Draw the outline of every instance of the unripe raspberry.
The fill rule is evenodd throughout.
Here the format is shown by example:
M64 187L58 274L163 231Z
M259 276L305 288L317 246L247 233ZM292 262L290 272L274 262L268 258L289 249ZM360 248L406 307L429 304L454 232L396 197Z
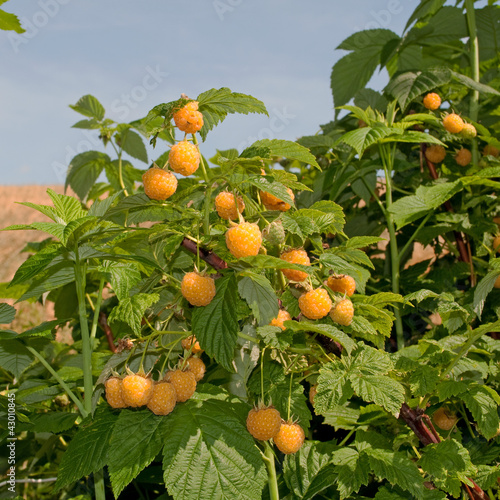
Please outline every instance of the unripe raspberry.
M196 381L197 382L201 381L205 375L206 367L204 363L200 358L191 356L186 360L187 366L187 371L191 372L194 376Z
M287 321L292 319L290 314L287 310L280 309L277 317L271 320L270 325L278 327L282 329L283 330L287 329L286 328L283 323Z
M310 387L309 396L309 400L312 406L313 405L314 407L314 400L317 393L317 385L314 385Z
M423 103L426 109L433 110L435 110L439 108L441 104L441 99L439 95L435 93L429 93L423 98Z
M281 426L281 417L279 411L272 407L266 408L253 408L248 414L246 422L247 429L254 438L263 441L265 441L275 437L279 431Z
M270 193L264 191L260 191L260 195L262 203L263 203L267 210L276 211L288 211L291 207L291 205L280 199ZM292 200L294 200L294 195L293 191L289 188L287 188L287 191Z
M445 116L442 122L444 127L448 132L453 133L460 133L464 127L464 123L461 117L454 113L452 113Z
M312 320L323 318L329 313L332 307L332 302L327 291L321 288L320 288L309 291L299 297L299 307L303 315Z
M114 376L109 378L105 382L105 391L106 399L109 405L113 408L126 408L127 405L123 399L122 390L122 379Z
M176 404L176 394L174 386L167 382L161 381L154 384L153 392L147 406L155 415L166 415L172 412Z
M448 431L451 430L458 420L458 417L446 407L442 406L431 416L434 422L440 429Z
M177 188L178 180L171 172L155 167L154 167L147 170L142 176L144 191L147 196L151 199L162 201L165 200L174 194Z
M439 145L431 145L426 148L425 152L425 156L427 160L434 164L441 163L444 159L446 155L446 151L444 147Z
M191 353L196 354L203 352L203 350L200 346L199 342L196 339L194 335L190 335L189 337L184 338L181 342L182 347L186 350L190 350L191 348Z
M276 445L281 452L285 454L289 454L296 453L302 446L304 442L305 436L304 430L296 423L287 423L283 422L277 435L273 438Z
M237 199L238 210L236 206L234 194L226 191L222 191L216 196L215 201L215 207L220 217L226 220L238 220L238 212L243 213L245 206L243 198L239 197Z
M147 405L153 393L153 383L152 379L138 373L136 374L128 375L122 379L122 394L123 400L127 406L136 407Z
M307 253L304 249L292 249L281 254L280 258L285 261L290 263L303 265L310 266L310 261L309 257ZM290 269L281 269L281 271L289 280L294 281L300 282L305 280L308 276L307 272L303 271L296 270Z
M196 389L196 382L195 377L193 373L189 371L185 371L178 369L171 371L167 372L164 378L168 382L169 382L174 386L177 398L177 402L184 402L191 398L194 393Z
M489 144L484 147L483 152L482 152L484 156L489 156L498 157L499 155L499 150L495 147L492 145Z
M194 271L185 274L181 283L181 292L191 305L198 306L205 306L209 304L215 296L216 292L215 282L212 277L202 275Z
M244 222L228 229L225 236L226 244L230 253L237 258L252 256L257 255L262 243L262 236L259 228L256 224Z
M473 124L465 123L464 122L464 126L461 132L461 136L468 139L471 139L477 136L477 131Z
M181 141L172 146L169 155L169 164L173 171L184 176L188 176L194 173L198 169L200 161L200 154L197 146L187 141Z
M279 220L275 220L264 228L262 232L262 237L272 245L279 245L284 243L286 236L284 228L282 222Z
M356 288L356 284L355 280L351 276L343 274L339 275L330 275L327 281L327 286L333 291L338 292L349 297L351 297L354 293Z
M336 304L330 312L330 316L333 321L344 326L348 326L351 324L354 314L354 308L351 300L347 299L343 299Z
M462 148L456 153L455 158L457 164L464 167L468 165L471 161L472 160L472 156L471 152L467 149L466 148Z
M190 134L193 134L199 131L203 126L203 117L202 113L198 111L198 102L192 101L187 104L182 108L178 111L173 114L173 118L176 126L180 131Z

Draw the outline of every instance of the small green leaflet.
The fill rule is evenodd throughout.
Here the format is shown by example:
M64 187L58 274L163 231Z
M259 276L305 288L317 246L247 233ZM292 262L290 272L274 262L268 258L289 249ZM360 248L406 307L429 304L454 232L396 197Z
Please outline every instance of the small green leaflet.
M142 319L146 310L159 300L159 295L156 294L139 293L131 297L126 297L121 300L118 305L114 307L109 316L109 322L122 321L128 324L134 332L135 334L140 335Z
M248 272L238 281L238 290L241 297L246 300L259 324L261 326L269 324L272 319L277 317L279 310L278 300L275 292L268 279L264 276L259 274Z
M85 116L91 117L96 119L100 121L104 118L105 110L101 103L92 95L86 95L81 97L75 105L68 106L75 111Z
M18 18L16 15L7 12L0 8L0 30L10 31L14 31L19 34L26 32L22 27ZM1 2L0 5L4 3L5 2Z

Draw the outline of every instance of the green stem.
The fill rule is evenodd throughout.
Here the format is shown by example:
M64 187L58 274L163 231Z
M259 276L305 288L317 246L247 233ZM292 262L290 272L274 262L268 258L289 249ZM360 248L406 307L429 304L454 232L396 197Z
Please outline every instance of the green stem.
M241 332L238 332L238 337L242 338L243 339L254 343L259 344L259 343L258 339L249 335L245 334Z
M106 499L105 490L105 485L104 478L103 469L101 469L93 473L94 481L95 500L104 500Z
M480 69L479 48L476 24L474 4L474 0L465 0L467 22L469 34L470 58L470 63L472 71L472 79L476 82L480 83ZM470 104L469 116L472 121L477 122L478 118L479 104L479 91L473 89ZM473 164L477 165L479 160L478 145L477 138L472 138L472 150Z
M279 491L276 472L274 454L271 445L267 442L265 442L265 461L268 473L269 496L271 500L279 500Z
M209 183L208 170L203 157L200 152L200 164L205 182L208 184ZM193 145L194 143L197 147L199 145L197 139L196 134L192 134L193 141Z
M90 335L91 349L94 349L94 345L97 327L102 299L102 293L105 281L104 277L101 277L100 281L98 294L97 299L94 310L94 315Z
M113 141L110 141L118 157L118 174L120 187L121 187L123 191L126 196L130 196L129 195L125 186L123 178L123 174L122 155L122 149L118 150L114 144Z
M340 447L345 446L347 442L353 434L355 431L355 429L351 429L350 431L345 437L339 444Z
M81 414L84 419L88 413L83 406L81 401L69 387L49 363L45 359L40 353L30 346L27 345L26 347L28 351L32 353L40 362L51 374L54 378L61 386L64 390L70 399L74 402Z
M75 249L75 263L74 270L77 294L82 343L83 372L84 380L84 407L87 414L91 413L92 405L93 380L92 377L92 350L90 336L88 327L86 306L85 299L86 273L85 266L80 263L78 246Z
M391 270L392 286L392 292L396 294L400 293L400 255L398 250L394 220L393 215L390 210L393 202L392 197L392 180L391 175L393 167L393 152L389 151L386 145L380 145L380 155L383 163L386 183L386 195L385 200L386 204L386 208L385 212L390 241ZM398 351L404 347L404 335L401 314L398 304L394 306L397 347Z

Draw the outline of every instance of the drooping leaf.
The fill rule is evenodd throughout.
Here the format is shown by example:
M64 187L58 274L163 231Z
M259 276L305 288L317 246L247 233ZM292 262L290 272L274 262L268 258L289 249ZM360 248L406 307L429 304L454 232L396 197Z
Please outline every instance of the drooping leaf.
M272 319L277 317L279 310L278 300L275 292L269 281L265 276L258 274L249 272L244 275L238 283L238 290L241 297L246 300L258 322L260 326L269 324Z
M135 158L146 163L148 162L148 158L147 151L141 136L134 131L128 128L120 134L119 144L123 149L126 153Z
M77 155L72 159L67 171L65 183L65 193L69 186L77 195L81 200L85 200L88 194L104 169L106 164L110 163L110 158L107 154L96 151L87 151Z

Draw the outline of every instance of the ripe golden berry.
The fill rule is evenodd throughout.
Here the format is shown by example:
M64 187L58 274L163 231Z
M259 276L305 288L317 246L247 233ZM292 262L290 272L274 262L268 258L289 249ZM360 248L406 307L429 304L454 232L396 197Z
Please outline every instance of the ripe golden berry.
M197 146L185 140L179 142L172 146L169 155L169 164L173 171L184 176L192 175L198 169L200 161L200 154Z
M153 392L153 383L152 379L140 374L131 374L123 378L122 383L122 392L123 400L129 407L138 407L146 405L149 401Z
M172 412L176 404L176 393L173 385L165 381L162 381L154 383L153 392L147 406L155 415L166 415Z
M451 430L458 420L458 417L446 407L442 406L431 416L434 422L440 429L445 430Z
M286 321L291 320L291 316L289 312L285 310L281 309L280 309L277 317L271 320L270 325L278 327L282 329L283 330L287 329L286 328L283 323Z
M199 131L203 126L203 117L202 113L198 111L198 101L191 101L182 108L173 114L173 118L176 126L180 131L190 134L193 134Z
M461 117L455 113L451 113L444 117L442 122L444 127L448 132L453 133L460 133L464 127L464 123Z
M186 360L187 366L187 371L191 372L194 376L197 383L198 382L203 379L204 375L205 375L206 367L203 361L199 357L195 357L191 356Z
M321 288L318 288L305 293L299 297L299 307L303 315L312 320L323 318L329 313L332 307L332 302L327 291Z
M351 324L354 314L354 308L351 300L346 298L340 301L334 306L330 312L330 316L333 321L339 324L344 326L348 326Z
M225 237L227 248L232 255L237 258L245 257L257 255L262 243L262 237L261 232L257 224L244 222L228 229Z
M171 383L174 386L176 394L177 402L184 402L191 398L194 393L196 389L196 381L195 377L193 373L189 371L185 371L178 369L172 371L168 371L165 375L164 380Z
M424 97L423 102L425 108L431 110L435 110L439 108L441 104L441 100L440 96L436 93L429 93Z
M494 251L497 253L500 253L500 235L497 235L493 240L492 246Z
M265 441L275 437L280 429L282 420L279 411L272 407L268 407L266 408L253 408L248 414L246 422L247 429L254 438L263 441Z
M238 219L238 211L240 214L244 212L245 205L242 197L237 197L236 204L234 194L223 190L216 196L215 201L215 207L219 216L226 220L234 220ZM238 208L235 207L237 202Z
M472 156L471 151L465 148L461 148L456 154L455 156L455 160L457 164L464 167L468 165L471 161L472 160Z
M185 274L181 283L181 292L191 305L198 306L205 306L209 304L215 296L216 292L215 282L212 277L202 275L193 271Z
M105 381L105 393L106 399L109 405L113 408L125 408L128 406L123 399L122 390L122 378L113 376L109 378Z
M345 274L337 275L335 274L328 277L327 286L333 291L346 295L350 298L354 293L356 288L356 284L355 280L350 276Z
M483 152L482 152L484 156L489 156L498 157L500 153L498 149L494 146L489 144L484 147Z
M182 340L181 343L182 347L186 350L190 350L191 348L191 353L196 354L203 352L203 350L200 346L199 342L196 339L194 335L190 335Z
M285 454L289 454L296 453L302 446L304 442L305 436L304 430L296 423L287 423L283 422L277 435L273 438L276 445L281 452Z
M280 258L290 263L303 265L310 266L310 261L309 257L307 253L304 249L294 249L283 252L280 257ZM289 280L294 281L300 282L305 280L308 276L307 272L298 270L288 269L281 269L281 271Z
M155 167L154 167L147 170L142 176L144 191L147 196L151 199L161 201L165 200L174 194L177 188L178 180L171 172Z
M261 200L267 210L276 211L288 211L291 207L291 205L275 196L270 193L264 191L260 191ZM289 188L287 188L287 191L292 200L294 200L294 195L293 191Z
M425 156L427 160L434 164L441 163L444 159L446 155L446 151L444 147L440 145L431 145L426 148L425 152Z

